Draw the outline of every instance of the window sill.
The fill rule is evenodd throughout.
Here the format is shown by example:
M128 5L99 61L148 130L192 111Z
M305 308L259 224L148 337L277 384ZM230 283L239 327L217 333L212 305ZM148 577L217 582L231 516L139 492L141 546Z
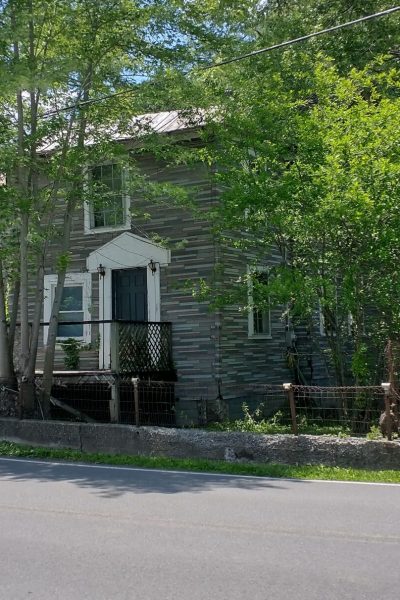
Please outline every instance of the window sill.
M105 233L110 233L120 231L128 231L132 228L130 223L127 223L122 225L113 227L99 227L91 229L85 229L84 232L85 235L93 235Z
M78 342L82 347L87 345L91 342L89 341L84 340L86 339L71 336L70 338L58 338L56 341L56 346L55 344L56 349L62 349L62 346L67 340L72 339Z
M272 339L272 335L266 334L248 334L248 339L253 340L270 340Z

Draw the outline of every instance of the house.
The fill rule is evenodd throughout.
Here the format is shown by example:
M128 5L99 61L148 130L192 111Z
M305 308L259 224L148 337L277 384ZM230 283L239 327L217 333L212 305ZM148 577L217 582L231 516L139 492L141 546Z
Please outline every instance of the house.
M288 365L286 353L292 342L278 310L239 312L236 307L210 310L208 303L195 299L185 282L213 279L216 265L222 263L226 277L237 277L248 269L249 259L236 249L223 246L216 241L206 220L201 218L218 199L219 194L204 165L167 167L149 154L136 157L140 169L154 181L178 184L187 190L194 190L198 210L195 215L190 210L163 203L147 204L144 199L122 193L123 172L117 165L109 162L91 167L91 179L112 191L112 202L99 207L87 202L74 215L70 264L66 279L61 310L55 369L65 371L62 343L73 337L82 345L79 368L86 372L119 372L146 378L175 381L175 395L181 399L199 398L205 389L208 398L222 398L240 408L245 385L257 383L280 384L293 379L293 371ZM147 116L151 128L160 135L169 136L179 144L200 144L199 128L187 123L174 111ZM55 265L57 249L54 245L48 253L45 275L44 324L49 320L56 282ZM48 328L44 326L41 333L37 367L41 369ZM166 247L154 241L154 234L169 241ZM279 261L280 257L272 252L267 264ZM130 215L134 214L151 213L148 220ZM121 142L130 150L133 140L126 139ZM262 277L266 265L256 267Z

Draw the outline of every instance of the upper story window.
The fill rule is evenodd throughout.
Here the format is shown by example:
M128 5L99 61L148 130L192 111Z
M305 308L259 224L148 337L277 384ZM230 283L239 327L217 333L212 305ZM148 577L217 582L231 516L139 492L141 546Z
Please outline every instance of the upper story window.
M265 295L265 287L268 283L268 270L264 267L249 268L248 287L248 298L250 307L248 319L248 331L249 337L267 338L271 338L271 312L269 303L269 299Z
M130 225L129 218L129 199L126 194L124 172L120 164L113 163L91 167L88 172L88 185L90 188L90 201L85 204L85 233L92 233L115 230L129 229Z

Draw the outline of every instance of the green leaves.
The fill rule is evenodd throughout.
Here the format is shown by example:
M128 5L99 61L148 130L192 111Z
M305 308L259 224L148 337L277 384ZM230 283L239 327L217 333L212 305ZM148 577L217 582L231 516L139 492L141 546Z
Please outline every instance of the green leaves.
M330 341L340 364L349 347L348 315L352 315L353 373L361 380L367 380L375 366L364 358L369 351L373 357L386 336L400 337L400 312L395 299L400 292L400 155L399 151L400 121L399 64L378 51L388 49L400 18L394 17L320 39L316 41L227 66L205 80L205 87L217 94L217 115L209 126L217 142L200 155L206 163L218 165L216 180L222 191L221 205L214 210L213 222L226 244L241 247L248 255L264 261L275 247L282 255L282 266L272 269L265 294L275 305L288 303L290 315L312 321L319 304L343 328ZM340 11L349 8L340 0L327 4L316 0L307 3L300 0L296 3L268 2L263 26L258 28L262 46L328 25L331 18L340 23ZM356 2L351 18L379 10L381 3L371 1L368 8ZM361 46L369 49L368 53L360 51Z

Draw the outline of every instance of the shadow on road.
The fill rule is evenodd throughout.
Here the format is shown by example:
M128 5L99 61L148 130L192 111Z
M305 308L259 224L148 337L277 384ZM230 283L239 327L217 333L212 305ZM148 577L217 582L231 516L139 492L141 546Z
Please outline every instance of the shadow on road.
M178 494L187 492L198 493L226 488L231 488L247 490L268 488L282 490L287 488L284 481L280 480L275 481L256 477L243 477L205 473L200 474L183 472L155 471L130 468L109 467L90 465L37 462L36 461L0 458L0 478L21 482L31 480L47 482L68 482L80 487L89 489L104 498L114 498L127 493L142 494Z

